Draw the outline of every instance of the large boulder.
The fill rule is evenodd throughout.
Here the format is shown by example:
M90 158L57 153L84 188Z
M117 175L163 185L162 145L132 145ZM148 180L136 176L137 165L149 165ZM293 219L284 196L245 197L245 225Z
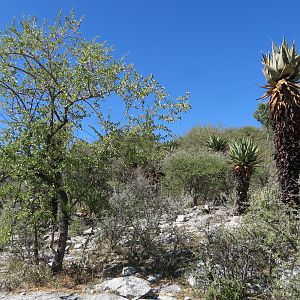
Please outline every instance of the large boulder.
M149 297L156 296L154 290L150 287L148 282L146 280L139 278L135 276L127 276L125 277L120 277L105 281L99 285L94 287L94 291L110 291L116 294L129 299L138 299L142 297Z

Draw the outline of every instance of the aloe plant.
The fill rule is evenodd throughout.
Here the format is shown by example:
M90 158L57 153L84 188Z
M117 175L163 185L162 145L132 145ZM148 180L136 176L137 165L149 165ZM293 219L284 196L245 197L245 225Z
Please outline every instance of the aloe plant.
M228 146L228 141L224 137L218 136L210 136L207 142L207 147L217 152L225 152L227 150Z
M268 103L268 113L270 118L270 122L274 132L275 159L278 173L278 179L282 202L300 208L299 189L300 155L300 96L298 83L300 79L300 55L296 53L296 48L294 42L290 48L285 40L279 48L273 42L271 54L263 55L263 72L268 83L265 87L267 90L261 99L269 98Z
M236 186L236 193L237 197L236 202L239 215L244 213L248 205L248 191L251 177L255 169L261 161L259 149L257 145L249 138L243 138L238 140L234 141L229 145L229 149L228 153L230 161L233 167L233 172L235 180Z

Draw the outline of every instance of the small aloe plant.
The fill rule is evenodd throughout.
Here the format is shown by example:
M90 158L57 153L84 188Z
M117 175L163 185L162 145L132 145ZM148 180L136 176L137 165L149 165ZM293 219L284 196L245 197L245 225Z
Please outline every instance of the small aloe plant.
M210 136L207 142L207 146L212 150L218 152L225 152L227 150L228 146L228 142L226 138L219 136Z
M236 202L239 215L244 213L248 205L248 201L247 196L251 177L255 169L261 161L260 152L258 146L249 138L243 138L238 140L234 141L229 145L229 149L228 153L230 161L233 167L233 171L236 184L237 199Z

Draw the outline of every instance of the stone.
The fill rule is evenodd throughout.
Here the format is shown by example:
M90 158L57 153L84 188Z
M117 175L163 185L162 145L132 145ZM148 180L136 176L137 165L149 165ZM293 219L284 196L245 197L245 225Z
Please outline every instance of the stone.
M194 287L198 285L199 284L199 280L192 274L191 274L187 276L186 279L187 283L192 287Z
M108 293L103 293L105 294L91 295L87 296L83 296L77 299L80 300L124 300L126 299L122 297L114 294Z
M178 215L176 219L176 222L183 222L187 221L187 219L185 215Z
M45 292L32 292L34 293L30 293L23 295L16 295L4 294L0 294L0 299L3 300L124 300L126 299L122 297L114 294L109 293L105 293L96 295L80 295L80 296L72 294Z
M82 248L83 245L80 243L76 244L75 244L73 248L77 250Z
M180 286L176 284L172 284L174 285L165 285L161 287L160 291L160 295L175 294L181 292L182 290Z
M122 276L129 276L133 275L137 273L137 270L135 268L128 266L130 267L124 267L122 270Z
M156 299L159 300L178 300L174 297L172 296L168 296L162 295L164 296L160 296Z
M209 214L210 212L210 208L208 204L205 204L203 210L204 213Z
M83 235L90 235L94 233L93 230L92 226L91 228L88 229L83 232Z
M242 217L240 216L234 216L224 224L224 227L229 229L238 227L241 223L241 221Z
M128 276L124 277L120 277L105 281L101 284L94 287L95 291L110 291L129 299L138 299L146 296L148 297L155 296L154 290L151 288L146 280L133 276Z
M151 283L156 283L158 280L158 278L154 276L148 276L147 281Z

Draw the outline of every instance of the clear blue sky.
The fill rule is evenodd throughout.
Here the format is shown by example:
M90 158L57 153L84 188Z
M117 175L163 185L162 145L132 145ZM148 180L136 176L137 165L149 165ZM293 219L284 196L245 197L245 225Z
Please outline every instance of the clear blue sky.
M84 15L85 19L81 30L87 39L99 35L101 40L106 40L117 49L116 55L128 55L127 61L134 64L139 72L145 75L153 73L158 81L163 84L172 96L180 95L189 90L192 110L186 114L180 122L173 126L174 132L179 136L197 125L222 125L228 127L234 127L251 125L259 126L252 115L257 105L256 99L260 97L264 91L256 85L263 85L265 81L261 71L261 51L266 52L270 50L272 38L278 44L284 35L288 41L296 40L300 48L300 25L299 20L300 2L291 0L285 3L281 1L245 1L237 0L233 1L169 0L79 0L75 1L67 0L11 0L1 1L0 22L1 29L15 17L19 18L30 15L53 20L60 9L67 15L73 7L78 16Z

